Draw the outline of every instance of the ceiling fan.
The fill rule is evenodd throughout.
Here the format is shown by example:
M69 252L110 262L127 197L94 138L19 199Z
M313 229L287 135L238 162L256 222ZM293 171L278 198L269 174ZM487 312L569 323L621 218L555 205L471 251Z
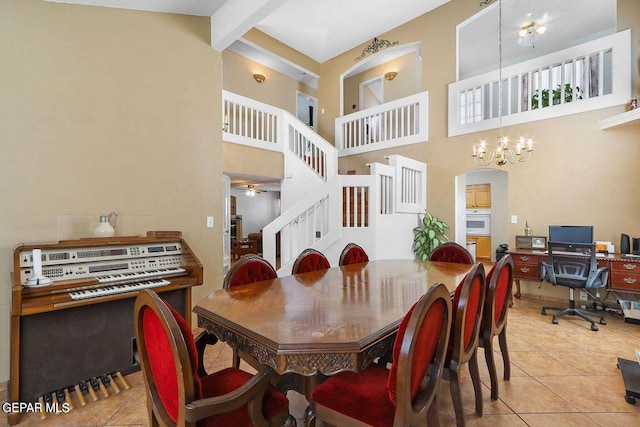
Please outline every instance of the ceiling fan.
M266 192L263 190L259 190L255 188L255 185L251 184L247 185L248 189L247 190L246 195L252 197L263 192Z

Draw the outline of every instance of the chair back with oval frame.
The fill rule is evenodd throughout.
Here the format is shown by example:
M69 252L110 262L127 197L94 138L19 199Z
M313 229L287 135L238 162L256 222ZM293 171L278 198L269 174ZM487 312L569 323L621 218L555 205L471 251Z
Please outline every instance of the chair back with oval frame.
M486 285L487 289L483 312L483 318L479 341L479 346L484 348L485 358L490 376L491 386L491 400L498 400L498 387L497 374L493 349L493 338L498 335L500 348L502 355L504 367L504 373L503 377L506 382L510 379L510 360L508 351L506 331L508 310L512 291L514 264L511 255L507 254L501 258L499 262L492 267L486 278Z
M276 278L277 274L273 266L263 258L254 254L247 254L234 264L227 273L224 278L223 284L223 288L227 289L232 287Z
M477 357L477 351L486 291L484 267L482 263L476 263L464 279L457 287L453 297L452 305L453 313L453 322L447 359L445 363L446 373L450 382L450 390L456 416L456 422L458 426L464 426L464 411L462 405L462 396L460 391L459 370L463 364L468 363L475 394L475 412L480 417L483 411L482 392Z
M345 247L341 253L339 260L339 266L354 264L359 263L368 262L369 260L368 256L364 249L358 245L354 243L348 243Z
M473 257L467 249L461 245L455 242L445 242L434 249L429 259L431 261L439 261L466 264L473 264L474 262Z
M198 366L199 360L198 349L188 322L151 290L142 290L137 296L134 306L134 325L143 377L145 382L150 426L197 426L210 427L217 425L269 426L271 421L274 425L292 425L287 398L272 387L270 383L276 375L272 369L266 368L254 375L234 368L227 368L210 375L200 376Z
M329 262L325 255L318 251L312 248L306 248L296 259L292 268L292 274L296 274L327 269L331 267Z

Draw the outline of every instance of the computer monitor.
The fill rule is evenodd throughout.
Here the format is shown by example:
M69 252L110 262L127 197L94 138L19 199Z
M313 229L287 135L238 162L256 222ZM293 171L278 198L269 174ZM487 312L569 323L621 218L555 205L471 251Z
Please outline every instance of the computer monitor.
M558 242L563 242L568 244L565 250L569 251L576 250L569 245L572 243L593 243L593 226L571 226L549 225L549 241Z

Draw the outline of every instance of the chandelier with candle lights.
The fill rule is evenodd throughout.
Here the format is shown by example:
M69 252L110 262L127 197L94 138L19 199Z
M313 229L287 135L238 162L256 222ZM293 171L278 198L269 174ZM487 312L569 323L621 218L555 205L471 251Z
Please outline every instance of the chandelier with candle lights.
M487 166L494 162L497 166L502 166L508 163L514 164L520 162L524 162L530 159L533 148L533 140L520 137L514 148L511 146L508 137L503 135L502 122L502 90L503 86L502 71L502 0L499 0L499 69L498 92L498 107L499 125L500 133L497 144L494 149L489 149L485 140L482 140L473 146L473 158L475 163L480 165Z

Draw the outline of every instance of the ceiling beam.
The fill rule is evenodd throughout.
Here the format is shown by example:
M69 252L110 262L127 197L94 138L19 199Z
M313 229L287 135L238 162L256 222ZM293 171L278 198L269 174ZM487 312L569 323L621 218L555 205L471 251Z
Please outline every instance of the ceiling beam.
M252 28L256 26L260 21L270 14L288 0L227 0L211 17L211 46L215 49L221 51L225 49Z

